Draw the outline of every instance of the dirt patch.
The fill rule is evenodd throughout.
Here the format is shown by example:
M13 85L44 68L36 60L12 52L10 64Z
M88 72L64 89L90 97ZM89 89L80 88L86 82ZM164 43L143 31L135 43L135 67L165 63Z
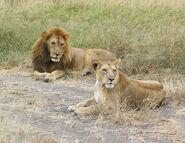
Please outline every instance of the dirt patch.
M147 117L135 116L139 114L139 111L135 111L129 114L129 112L125 113L126 118L125 123L115 124L105 121L99 122L102 117L94 117L80 118L72 114L67 111L68 106L72 105L90 97L93 96L93 80L91 81L87 78L81 76L80 80L73 79L68 76L51 83L46 83L34 80L28 72L8 72L2 71L0 77L0 142L26 142L35 137L48 137L53 139L58 142L71 143L86 143L84 142L93 143L99 142L110 143L114 142L118 143L122 142L126 143L135 142L158 142L162 143L175 142L173 143L181 142L185 142L185 126L184 103L178 104L171 104L172 101L158 109L151 111L152 113L145 115L153 115L147 118L151 120L144 120Z

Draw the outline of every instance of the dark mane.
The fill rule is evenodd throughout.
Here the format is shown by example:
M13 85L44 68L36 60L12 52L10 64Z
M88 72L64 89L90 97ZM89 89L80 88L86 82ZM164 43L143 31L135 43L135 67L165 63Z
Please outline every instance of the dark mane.
M50 72L53 70L55 70L61 68L66 68L70 66L71 66L73 57L73 53L72 48L70 45L69 40L69 35L64 29L57 27L53 27L47 32L43 32L41 35L40 39L36 41L32 48L32 56L33 70L36 70L40 72ZM51 62L50 58L50 54L49 54L46 42L53 34L60 35L63 37L66 43L66 46L64 50L64 54L62 57L60 62L56 64L56 63Z

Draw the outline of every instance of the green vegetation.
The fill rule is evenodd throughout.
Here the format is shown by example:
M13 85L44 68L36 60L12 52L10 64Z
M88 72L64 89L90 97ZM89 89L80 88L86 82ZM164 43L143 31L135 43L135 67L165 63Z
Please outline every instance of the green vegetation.
M53 26L60 26L65 28L71 35L71 45L75 47L84 48L100 48L109 50L115 53L117 57L122 58L122 68L125 72L130 74L143 73L158 73L168 71L185 74L185 9L183 6L171 5L166 2L161 3L154 1L149 2L146 0L140 2L136 0L120 1L103 1L99 0L89 1L80 0L60 1L58 0L45 2L41 1L26 2L19 0L18 4L11 5L5 4L0 9L0 66L13 66L26 63L25 61L31 61L31 48L33 44L39 37L42 32Z

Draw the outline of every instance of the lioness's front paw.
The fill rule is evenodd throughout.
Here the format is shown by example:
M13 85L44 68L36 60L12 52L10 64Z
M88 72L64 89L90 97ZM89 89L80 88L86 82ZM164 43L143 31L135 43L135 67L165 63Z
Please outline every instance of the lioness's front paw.
M78 115L82 117L86 116L87 114L84 109L85 108L80 108L75 110L74 111L75 115Z
M49 73L48 72L44 78L44 82L48 82L56 80L57 79L51 76L53 75Z
M69 106L68 109L68 111L73 112L77 109L73 106Z

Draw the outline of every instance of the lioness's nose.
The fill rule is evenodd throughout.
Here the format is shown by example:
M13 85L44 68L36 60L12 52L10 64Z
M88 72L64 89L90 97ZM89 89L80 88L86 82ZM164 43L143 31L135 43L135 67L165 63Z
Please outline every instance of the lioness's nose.
M114 79L115 78L110 78L108 79L112 82Z

